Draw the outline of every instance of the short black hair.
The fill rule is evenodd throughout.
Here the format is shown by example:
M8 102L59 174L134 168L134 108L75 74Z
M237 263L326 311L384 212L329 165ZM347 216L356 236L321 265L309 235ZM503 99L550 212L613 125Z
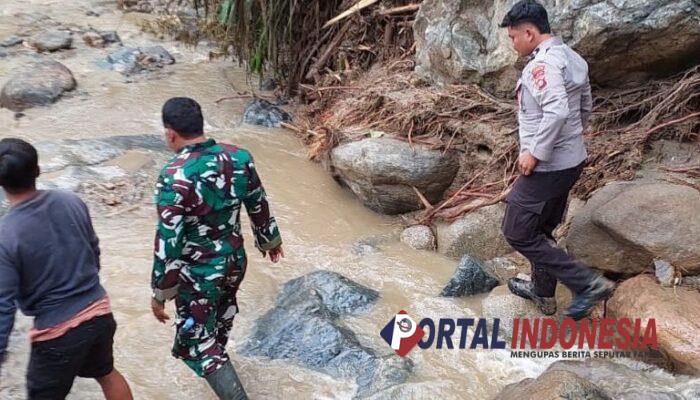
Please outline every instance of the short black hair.
M162 117L164 126L175 131L179 135L186 139L192 139L203 135L203 117L200 105L194 99L183 97L176 97L167 100L162 109Z
M543 34L547 34L551 33L550 25L547 12L544 6L534 0L522 0L513 5L513 6L504 17L500 25L500 28L513 27L523 23L532 23Z
M36 180L40 173L37 150L29 143L23 140L15 138L5 138L0 141L0 186L10 193L20 193L35 188Z

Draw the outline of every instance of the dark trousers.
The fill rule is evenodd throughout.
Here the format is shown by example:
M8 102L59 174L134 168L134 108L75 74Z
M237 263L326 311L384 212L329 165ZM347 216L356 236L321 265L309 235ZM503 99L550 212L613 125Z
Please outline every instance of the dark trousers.
M554 297L557 281L565 285L575 294L583 292L596 277L596 273L558 247L552 235L553 230L561 223L564 216L569 192L580 175L583 165L566 170L549 172L534 172L529 176L520 176L506 200L508 202L502 227L505 238L511 246L522 254L530 261L532 268L532 278L535 294L542 297Z

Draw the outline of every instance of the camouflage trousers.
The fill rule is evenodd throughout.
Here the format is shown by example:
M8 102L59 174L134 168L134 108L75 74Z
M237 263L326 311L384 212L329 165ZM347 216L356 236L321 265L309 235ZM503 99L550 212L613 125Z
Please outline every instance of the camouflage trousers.
M216 371L229 360L226 348L234 318L238 311L236 296L245 272L245 260L230 264L226 272L212 271L208 274L185 274L188 282L181 282L176 300L176 333L174 345L172 351L173 356L180 359L200 377L204 377Z

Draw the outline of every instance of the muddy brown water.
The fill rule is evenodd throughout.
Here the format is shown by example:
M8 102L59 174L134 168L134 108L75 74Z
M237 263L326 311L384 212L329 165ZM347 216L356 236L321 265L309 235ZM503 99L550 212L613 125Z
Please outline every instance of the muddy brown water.
M378 333L397 310L406 309L416 318L479 316L480 298L446 299L436 296L453 272L456 262L433 253L414 251L398 242L401 221L376 214L363 207L348 191L341 188L317 165L306 160L304 147L286 131L241 125L242 99L215 104L216 99L246 88L246 75L230 61L209 61L207 48L192 49L170 41L163 42L139 31L138 22L152 16L116 13L114 1L75 1L3 0L0 12L0 39L19 32L38 32L43 24L61 23L67 26L117 30L126 46L162 44L176 57L177 63L156 74L137 77L129 84L121 74L100 68L97 64L111 50L87 48L78 35L74 37L74 49L43 56L59 60L72 70L78 82L77 91L51 106L29 109L19 120L9 110L0 109L0 137L20 137L36 142L49 140L99 138L117 135L161 134L160 107L171 96L190 96L202 103L208 132L218 140L235 143L252 151L284 237L286 258L275 266L265 260L254 250L247 225L245 231L250 260L248 272L239 294L240 313L237 317L228 349L252 399L351 399L356 389L354 382L335 379L292 362L237 356L236 349L249 335L257 318L271 308L281 283L317 269L330 269L381 292L381 299L368 313L344 320L363 343L384 353L391 352ZM215 398L207 386L169 353L174 334L172 327L158 324L150 314L150 278L154 215L151 204L145 201L120 214L92 212L103 250L101 279L109 293L118 325L115 344L116 367L128 378L137 399ZM511 359L506 351L434 350L414 351L410 356L415 363L415 373L401 391L402 397L454 399L488 398L496 394L504 385L540 374L552 361ZM29 351L26 334L31 321L19 316L10 346L10 356L0 375L0 399L25 399L24 378ZM110 162L128 171L159 168L144 155L134 151ZM6 81L8 72L35 57L29 50L0 60L0 85ZM69 398L98 399L102 395L94 381L78 379ZM360 257L351 250L354 243L368 238L379 242L380 250ZM101 17L87 17L84 12L95 7L101 10ZM41 15L50 19L36 23Z

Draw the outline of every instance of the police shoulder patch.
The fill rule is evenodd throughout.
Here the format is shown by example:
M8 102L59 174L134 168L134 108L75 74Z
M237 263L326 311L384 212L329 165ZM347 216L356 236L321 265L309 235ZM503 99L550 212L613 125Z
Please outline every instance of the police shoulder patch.
M537 64L531 71L530 78L535 88L540 91L546 88L547 82L545 76L545 68L546 68L544 64Z

